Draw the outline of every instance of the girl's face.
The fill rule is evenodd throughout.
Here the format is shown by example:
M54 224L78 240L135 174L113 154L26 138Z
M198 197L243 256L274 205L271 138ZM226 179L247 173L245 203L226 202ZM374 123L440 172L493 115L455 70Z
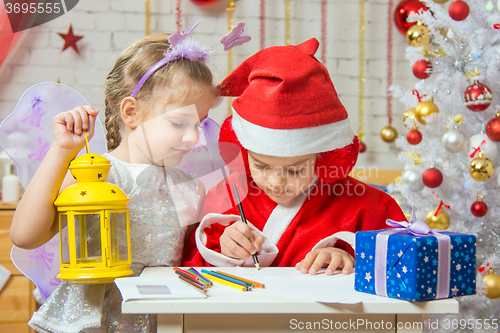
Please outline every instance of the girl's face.
M262 189L271 199L277 203L285 203L290 201L307 188L314 178L317 153L293 157L278 157L259 154L248 151L248 157L251 176L260 189Z
M178 165L181 161L184 155L188 153L196 144L199 138L199 127L201 122L208 116L208 112L214 101L214 97L203 94L180 103L156 104L153 108L146 111L147 117L137 128L132 131L129 137L129 147L131 163L161 165L173 167Z

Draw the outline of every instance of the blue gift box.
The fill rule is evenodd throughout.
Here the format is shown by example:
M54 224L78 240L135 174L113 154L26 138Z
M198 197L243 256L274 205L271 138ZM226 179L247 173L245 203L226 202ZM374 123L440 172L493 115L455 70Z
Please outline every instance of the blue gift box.
M476 236L464 234L440 231L438 235L417 236L404 229L390 229L370 231L361 231L356 233L355 266L355 290L362 292L411 301L420 301L476 294Z

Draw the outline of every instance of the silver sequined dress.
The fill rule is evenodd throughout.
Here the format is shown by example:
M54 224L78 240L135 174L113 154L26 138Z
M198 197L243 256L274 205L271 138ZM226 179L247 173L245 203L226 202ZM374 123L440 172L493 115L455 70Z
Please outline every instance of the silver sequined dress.
M130 214L132 263L131 268L138 276L146 266L180 266L185 233L188 224L194 221L197 212L198 198L198 183L188 174L176 168L164 168L147 165L125 163L107 154L102 155L111 161L112 167L106 181L118 185L130 199L128 206ZM156 332L156 315L139 315L121 314L121 295L114 284L88 285L73 285L63 281L33 316L28 324L39 332L59 332L63 333L78 332Z

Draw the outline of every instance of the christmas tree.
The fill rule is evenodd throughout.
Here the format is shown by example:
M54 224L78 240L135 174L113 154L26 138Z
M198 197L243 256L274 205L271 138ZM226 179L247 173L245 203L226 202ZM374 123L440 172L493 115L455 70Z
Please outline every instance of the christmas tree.
M400 150L399 159L405 162L405 170L400 179L389 186L389 191L407 214L411 216L412 205L418 219L426 221L431 227L459 233L475 234L477 238L476 264L478 269L476 277L477 295L459 297L460 314L445 317L457 324L432 331L441 332L497 332L500 315L500 262L500 179L495 168L500 168L500 156L497 152L500 138L500 88L500 9L496 2L480 0L455 1L451 3L441 0L421 0L429 9L410 16L407 21L419 22L407 30L408 46L406 54L415 75L420 80L411 91L398 86L391 86L393 97L399 99L407 107L403 121L409 132L395 141ZM470 319L479 319L483 327L468 324ZM496 318L496 329L492 322Z

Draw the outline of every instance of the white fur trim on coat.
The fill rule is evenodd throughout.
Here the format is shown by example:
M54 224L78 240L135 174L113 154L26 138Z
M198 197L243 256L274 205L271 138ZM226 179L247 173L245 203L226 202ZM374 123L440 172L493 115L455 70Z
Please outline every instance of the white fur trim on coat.
M333 247L335 243L339 240L341 240L345 242L350 245L354 250L355 248L355 233L347 231L342 231L336 233L321 240L313 247L311 251L315 250L316 249L329 247Z
M227 215L210 213L203 218L195 233L197 247L205 261L214 266L222 267L231 266L244 266L251 267L255 265L251 257L249 260L235 259L230 258L220 253L214 251L206 247L207 239L206 235L202 230L217 222L222 225L228 225L232 222L241 220L240 216L236 215ZM264 243L259 250L258 255L258 259L261 267L269 267L279 252L277 248L270 238L253 226L251 222L247 221L251 230L259 233L264 239Z
M289 202L277 205L270 215L263 229L263 233L270 237L271 241L277 244L281 237L297 214L300 209L307 198L311 190L316 184L318 179L315 174L307 189L298 195Z

